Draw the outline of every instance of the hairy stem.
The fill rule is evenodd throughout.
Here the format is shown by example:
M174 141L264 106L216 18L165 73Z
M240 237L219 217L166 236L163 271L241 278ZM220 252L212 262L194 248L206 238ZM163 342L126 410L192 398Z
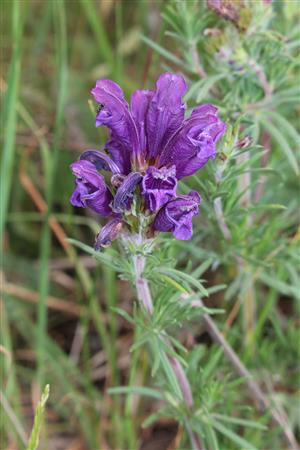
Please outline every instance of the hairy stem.
M145 309L150 315L153 313L153 304L151 294L147 280L143 277L143 273L145 265L145 257L142 255L134 255L133 259L135 272L135 282L137 291L138 299ZM181 389L183 399L188 409L192 410L194 403L191 388L183 367L175 357L168 357L175 376ZM204 449L197 434L192 430L188 424L186 426L192 445L193 450L204 450ZM168 346L172 346L169 342Z

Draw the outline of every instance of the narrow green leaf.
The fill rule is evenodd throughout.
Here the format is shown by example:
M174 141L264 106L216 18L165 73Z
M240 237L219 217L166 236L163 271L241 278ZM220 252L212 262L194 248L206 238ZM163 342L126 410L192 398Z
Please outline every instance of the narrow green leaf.
M201 86L197 92L196 102L200 102L204 100L206 97L208 93L217 82L223 79L228 75L225 74L220 74L212 76L211 76L203 81Z
M250 443L229 429L229 428L214 420L214 421L211 422L211 425L219 432L227 437L236 444L238 445L238 448L245 450L258 450Z
M94 257L97 260L103 263L116 270L118 268L118 264L115 263L110 255L101 253L98 251L94 250L94 248L87 245L79 241L70 238L68 241L69 242L75 246L83 250L87 253Z
M122 316L124 318L129 322L133 324L135 324L135 322L131 316L124 310L120 308L116 307L111 307L110 309L115 312Z
M212 414L211 417L222 421L234 424L238 426L243 426L252 428L256 428L261 430L265 430L268 428L267 427L258 423L249 420L233 417L231 417L219 414Z
M43 422L45 410L45 406L49 396L50 390L50 389L49 385L46 385L42 395L39 403L37 407L35 415L33 428L31 434L27 448L27 450L35 450L38 448L39 438L40 433Z
M84 12L92 30L95 36L98 47L102 56L110 66L111 70L113 70L114 64L114 56L109 40L108 36L101 18L101 14L97 11L97 7L95 2L91 0L80 0L81 6Z
M166 354L161 347L158 347L159 350L160 360L162 367L166 375L169 382L170 386L177 397L181 399L182 397L182 393L177 379L175 375L172 367L170 363Z
M144 387L138 386L122 386L118 387L109 388L107 392L111 395L122 394L133 394L145 396L154 398L162 400L164 399L163 394L158 391L151 388Z
M18 0L14 0L12 4L12 32L13 52L11 64L8 77L8 83L5 101L5 115L2 116L1 124L4 140L3 150L1 163L0 184L1 199L0 206L0 236L2 236L3 230L5 225L13 173L15 150L15 143L17 119L17 102L20 78L21 74L22 40L22 36L24 25L24 4Z
M300 147L300 136L297 131L285 117L277 112L270 110L268 114L276 123L277 121L278 127L279 129L293 140L296 146L297 151L299 151Z
M208 295L207 291L199 281L192 276L184 272L182 272L176 269L163 267L159 267L155 272L161 273L171 277L180 282L185 281L188 285L192 286L198 290L203 296L208 296Z
M285 154L290 164L294 171L298 176L299 173L299 169L297 160L293 151L290 146L288 142L285 138L283 133L275 126L269 121L262 119L261 121L265 128L272 136L274 140L278 143L281 148L281 149Z
M142 428L148 428L150 426L160 418L161 417L166 415L161 412L160 411L152 414L147 418L146 418L142 424Z
M178 65L183 66L183 62L178 58L167 50L162 47L161 46L145 36L141 36L141 39L148 45L152 48L162 56L174 63Z

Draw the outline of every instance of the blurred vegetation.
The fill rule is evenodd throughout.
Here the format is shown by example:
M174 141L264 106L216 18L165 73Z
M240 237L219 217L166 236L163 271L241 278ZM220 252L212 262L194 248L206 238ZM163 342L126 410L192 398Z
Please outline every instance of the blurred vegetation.
M188 449L188 439L166 408L142 427L142 423L161 407L161 401L141 387L154 385L151 372L153 362L140 342L142 331L116 313L116 306L132 314L135 294L126 280L119 279L113 267L98 263L66 239L70 236L91 246L100 227L99 218L87 211L74 210L68 202L74 183L68 166L86 147L100 148L105 142L107 132L95 128L93 108L89 93L97 78L112 78L122 86L127 96L138 87L152 88L158 74L165 70L181 71L191 87L186 97L189 107L206 102L216 103L229 128L219 148L219 157L191 178L181 181L181 192L196 188L202 196L201 213L194 223L193 241L183 243L166 238L148 273L155 293L163 300L174 294L176 282L185 286L186 280L171 272L164 279L158 275L160 260L197 280L202 279L210 295L205 301L208 306L224 309L214 319L230 343L274 404L287 418L291 430L299 437L298 363L299 359L299 95L299 3L295 1L226 1L231 7L229 14L213 6L218 2L194 1L126 1L62 0L34 1L4 0L1 5L1 94L2 98L1 227L3 231L1 301L1 429L2 448L17 449L27 447L37 405L46 384L52 386L39 439L39 449ZM176 337L189 351L185 357L197 404L212 419L202 429L208 448L229 450L248 448L280 450L288 448L281 429L270 422L269 414L258 411L242 379L238 378L217 345L212 343L199 318L191 317L189 323L176 330ZM108 388L119 386L141 386L140 391L124 391L126 395L110 395Z

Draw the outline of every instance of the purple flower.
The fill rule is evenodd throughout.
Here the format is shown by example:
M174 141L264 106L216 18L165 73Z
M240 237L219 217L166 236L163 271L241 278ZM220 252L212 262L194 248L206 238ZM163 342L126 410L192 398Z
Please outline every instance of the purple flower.
M172 232L177 239L182 240L187 240L191 238L193 233L192 228L192 217L199 214L198 207L201 200L200 196L196 191L192 191L188 194L179 196L165 204L158 213L155 219L153 226L155 230L167 232Z
M215 158L216 154L216 143L225 132L226 126L217 116L217 108L208 104L195 108L192 113L190 118L184 121L181 126L172 137L164 148L160 156L159 165L165 165L174 164L176 168L176 177L179 179L191 175L203 167L211 158Z
M157 82L155 91L139 90L133 93L131 99L131 112L120 87L115 83L109 80L98 80L92 92L96 101L101 104L96 117L96 125L106 125L110 130L110 138L106 145L112 159L118 166L121 173L127 175L132 169L144 171L151 165L159 169L175 166L177 179L193 174L207 163L209 159L214 158L216 154L216 143L224 133L226 126L218 117L217 108L212 105L203 105L194 109L190 118L184 120L185 105L182 98L186 92L187 88L184 78L179 75L165 73L160 76Z
M112 201L112 196L105 183L103 176L99 174L95 166L91 162L84 160L78 161L71 164L71 169L76 178L75 183L76 187L70 199L71 205L78 207L88 207L103 216L107 216L111 214L110 202Z
M155 166L150 166L147 170L142 182L142 194L145 198L146 204L146 208L152 211L156 211L162 206L169 200L176 195L177 180L175 175L176 171L175 166L168 168L164 167L158 170Z
M183 76L165 72L158 78L155 90L138 90L132 94L129 107L122 90L116 83L110 80L98 80L91 92L98 104L96 119L96 126L105 125L109 130L110 135L103 151L89 149L82 153L80 160L70 166L76 178L76 188L71 198L71 202L74 206L89 207L103 216L112 215L113 219L101 232L96 243L97 248L103 247L102 241L112 242L110 236L114 236L114 230L120 227L115 224L126 224L127 228L137 230L139 218L146 214L150 218L140 222L159 231L171 231L179 239L189 239L192 234L192 217L198 213L199 195L194 192L184 196L176 194L178 180L193 174L204 166L208 161L216 157L216 144L225 132L226 126L218 116L218 111L215 106L207 104L196 107L188 118L184 118L186 106L182 99L188 89ZM107 171L112 174L105 179L110 181L110 189L106 186L105 181L99 171Z

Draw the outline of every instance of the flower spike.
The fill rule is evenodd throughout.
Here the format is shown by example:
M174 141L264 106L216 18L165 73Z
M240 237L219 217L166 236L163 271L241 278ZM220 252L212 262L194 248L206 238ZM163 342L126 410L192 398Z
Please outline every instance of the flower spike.
M111 243L118 235L123 225L129 233L141 232L146 236L158 232L172 232L176 239L185 240L192 238L192 218L199 213L200 195L193 191L186 195L177 194L178 181L187 176L192 175L217 156L216 146L226 129L226 124L219 119L217 106L209 104L201 105L193 109L190 117L184 118L186 108L183 98L187 90L187 85L181 74L164 73L158 78L155 90L136 90L131 97L130 108L125 98L122 89L112 80L98 80L91 92L99 106L96 115L96 127L103 125L109 128L110 136L105 146L105 152L92 149L84 151L79 160L71 165L71 169L76 178L75 182L76 186L71 198L71 203L77 207L88 207L104 217L111 216L111 220L103 227L96 240L95 248L99 249ZM110 176L103 177L98 171L110 172Z

